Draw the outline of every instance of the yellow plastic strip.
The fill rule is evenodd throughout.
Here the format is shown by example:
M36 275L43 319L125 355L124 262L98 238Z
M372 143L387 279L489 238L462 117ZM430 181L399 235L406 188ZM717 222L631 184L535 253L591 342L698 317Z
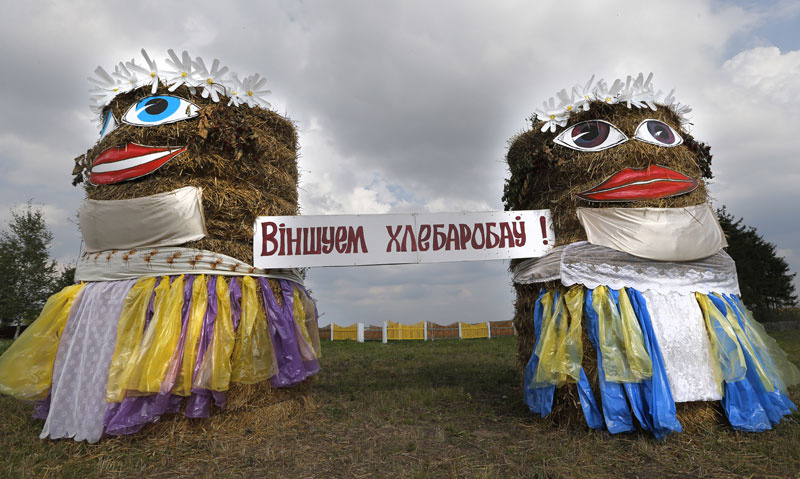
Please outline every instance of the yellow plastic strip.
M316 310L316 306L312 299L300 288L296 288L296 292L299 292L301 297L305 314L304 321L311 340L311 345L314 351L314 355L317 359L321 359L321 351L317 321Z
M171 285L168 276L162 277L161 281L155 289L154 311L153 316L144 333L141 346L135 359L135 366L128 379L126 388L134 393L158 393L168 366L180 336L181 324L181 312L183 304L183 274L173 280Z
M133 369L132 358L136 356L143 336L147 309L155 287L156 277L140 278L131 289L125 299L118 323L115 349L110 366L107 388L107 402L120 402L124 397L125 386Z
M198 275L193 282L192 291L191 309L184 347L184 353L181 367L172 392L177 395L188 396L191 394L191 387L199 340L203 322L207 307L208 297L206 275Z
M229 388L231 373L231 355L234 347L235 339L231 315L231 306L228 286L223 277L218 277L216 285L216 292L218 309L211 341L193 386L218 391L224 391Z
M639 324L627 293L626 289L622 288L619 292L619 299L620 315L623 325L622 329L624 336L625 351L629 367L635 382L652 377L652 362L644 343L643 333Z
M577 382L579 379L583 352L581 335L582 311L584 292L583 285L575 285L564 294L564 299L569 319L569 327L558 348L556 354L556 367L557 371L571 378L570 382Z
M773 338L769 335L761 324L753 318L752 313L737 300L732 300L733 303L742 316L746 331L763 362L765 367L780 383L774 386L785 392L787 386L800 384L800 369L789 360L787 355Z
M740 345L730 324L706 295L699 293L695 293L695 297L701 309L709 336L711 361L719 393L723 394L722 381L730 383L737 382L745 377L746 365Z
M315 351L312 345L312 340L306 325L306 313L302 298L302 293L299 288L295 287L293 289L293 318L297 329L301 336L298 340L298 346L299 346L304 360L311 360L316 359ZM301 343L302 340L304 344Z
M255 280L248 276L242 278L242 313L238 330L237 339L232 357L232 364L231 381L248 384L252 384L264 381L278 372L270 337L265 312L259 303Z
M566 382L566 377L564 373L560 373L558 350L566 335L567 327L566 308L563 294L559 294L552 311L545 303L545 298L543 297L542 303L545 308L541 328L541 339L537 342L536 351L539 361L533 383L536 385L541 384L553 384L560 385ZM554 301L552 296L547 303Z
M38 317L8 349L0 358L0 393L8 395L24 400L35 400L46 397L51 386L53 366L60 339L74 301L85 284L68 286L50 297Z
M652 376L652 364L644 346L642 333L624 289L620 291L620 310L618 310L608 289L602 285L593 290L593 307L598 315L599 327L599 342L605 375L605 380L611 382L639 382Z
M726 314L725 318L730 325L740 344L747 352L752 359L753 364L754 364L758 375L767 392L774 392L774 387L767 374L761 362L758 358L750 341L739 323L735 314L728 303L719 295L714 294L726 304Z

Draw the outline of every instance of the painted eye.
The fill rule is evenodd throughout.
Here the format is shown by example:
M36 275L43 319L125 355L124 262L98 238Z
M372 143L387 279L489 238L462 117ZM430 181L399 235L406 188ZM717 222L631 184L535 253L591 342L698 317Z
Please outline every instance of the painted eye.
M113 131L118 127L118 122L114 117L110 110L104 115L104 117L99 139L98 141L103 139L107 135Z
M610 123L600 120L589 120L574 125L568 128L555 138L554 142L563 146L580 151L592 152L599 151L616 146L628 140L624 133Z
M641 141L659 146L672 147L680 145L683 141L682 137L671 127L665 123L657 120L647 119L640 123L635 132L634 138Z
M160 95L146 97L130 107L123 117L122 122L138 126L153 126L185 120L197 116L199 111L199 107L193 103L179 97L167 95Z

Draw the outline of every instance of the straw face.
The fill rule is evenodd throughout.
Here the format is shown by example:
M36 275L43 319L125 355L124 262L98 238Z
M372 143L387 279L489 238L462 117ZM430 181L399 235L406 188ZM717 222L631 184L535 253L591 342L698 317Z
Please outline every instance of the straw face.
M707 201L708 195L703 178L710 178L710 158L705 147L699 144L688 134L681 132L682 143L672 146L659 146L635 137L638 127L647 120L656 120L679 132L680 124L678 116L669 109L648 110L630 109L623 104L609 105L593 102L591 109L572 115L565 129L554 133L540 131L538 122L533 129L512 138L507 157L510 173L503 198L507 209L551 209L557 244L566 244L586 238L574 212L577 207L599 207L610 206L608 201L580 198L578 194L591 190L626 169L645 169L659 166L669 168L690 179L694 190L668 197L651 197L659 195L633 195L633 200L618 204L616 197L611 199L616 207L676 207L701 204ZM592 120L600 120L613 126L629 139L597 151L581 151L555 142L557 137L569 132L570 127Z
M232 106L190 93L187 86L181 86L171 92L163 85L153 94L149 88L141 88L116 96L103 113L116 120L116 128L106 133L87 153L83 164L76 167L76 175L84 180L88 198L99 200L129 199L171 191L186 186L197 186L203 189L203 205L208 233L206 238L186 245L220 252L249 263L252 259L252 225L256 217L262 215L292 215L297 213L297 189L298 173L296 160L297 136L291 121L272 111L257 107Z

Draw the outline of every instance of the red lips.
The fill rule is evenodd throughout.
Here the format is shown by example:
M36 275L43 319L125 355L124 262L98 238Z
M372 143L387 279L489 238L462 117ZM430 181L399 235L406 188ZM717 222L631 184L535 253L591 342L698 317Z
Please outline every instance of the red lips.
M590 201L603 202L620 202L646 200L670 197L688 193L696 189L699 185L699 181L668 168L656 164L642 169L627 168L617 173L599 185L589 190L576 194L579 198Z
M185 151L187 147L150 147L130 143L124 147L116 147L105 150L94 160L90 174L90 181L94 184L111 184L140 177L151 173L179 154Z

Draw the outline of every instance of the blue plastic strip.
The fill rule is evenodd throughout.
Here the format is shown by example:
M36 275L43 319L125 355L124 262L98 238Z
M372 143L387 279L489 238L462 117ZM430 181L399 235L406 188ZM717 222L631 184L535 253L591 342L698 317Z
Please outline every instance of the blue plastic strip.
M602 356L599 346L599 330L598 317L592 305L592 290L587 290L585 295L584 312L588 336L597 354L598 368L598 380L600 388L603 417L607 428L613 434L635 430L632 417L627 402L623 386L618 383L610 383L605 381L605 375L602 363Z
M582 409L588 426L593 429L602 429L604 425L603 417L599 409L588 379L582 367L581 369L579 379L577 386Z
M664 361L652 325L645 299L641 293L635 289L627 288L628 296L638 320L643 333L645 346L651 359L653 375L651 379L643 381L641 389L646 406L647 414L652 425L652 430L655 437L661 439L671 432L682 432L682 427L676 416L676 408L664 365Z
M774 378L773 374L776 370L775 365L772 359L769 355L768 351L763 352L768 356L764 358L760 357L758 349L754 348L755 353L760 361L767 361L769 367L766 371L774 387L779 388L781 384L784 388L779 391L778 398L782 406L790 411L797 411L797 406L785 395L785 386L780 378ZM736 315L745 332L748 330L744 328L743 322L750 320L741 314L745 308L738 296L734 295L729 296L723 295L727 302L736 306L732 308ZM751 340L752 345L752 338L747 337Z
M761 358L751 339L748 335L747 330L744 325L745 318L743 318L740 311L730 297L723 296L728 306L734 313L740 326L745 334L746 338L740 338L740 341L750 341L755 358L751 356L747 349L743 348L748 371L747 379L751 380L751 372L758 384L752 385L758 395L763 406L771 422L778 423L783 416L791 414L793 410L797 410L795 404L781 391L777 387L778 382L771 376L774 369L771 358ZM763 366L767 360L772 368L764 368L774 388L771 392L767 391L756 372L754 362L758 361Z
M523 400L533 414L540 414L543 418L551 412L552 408L555 386L553 385L532 389L530 387L537 368L539 359L535 352L536 346L540 340L543 314L543 306L541 301L546 289L542 289L535 304L534 315L534 331L536 339L533 351L525 369L523 387ZM555 305L556 301L552 303Z
M623 387L628 398L631 410L642 428L649 431L653 431L653 424L645 410L646 408L641 383L623 383ZM608 288L609 294L613 301L618 313L619 313L619 291L614 289Z
M745 353L745 357L747 370L745 378L732 383L724 382L724 394L721 403L731 425L734 429L753 432L758 432L771 429L770 419L751 380L751 374L755 374L755 379L763 390L760 379L752 366L752 361L747 359L749 355ZM713 295L707 295L712 302L713 307L717 308L722 315L726 315L727 311L724 301ZM770 399L765 398L768 404Z

